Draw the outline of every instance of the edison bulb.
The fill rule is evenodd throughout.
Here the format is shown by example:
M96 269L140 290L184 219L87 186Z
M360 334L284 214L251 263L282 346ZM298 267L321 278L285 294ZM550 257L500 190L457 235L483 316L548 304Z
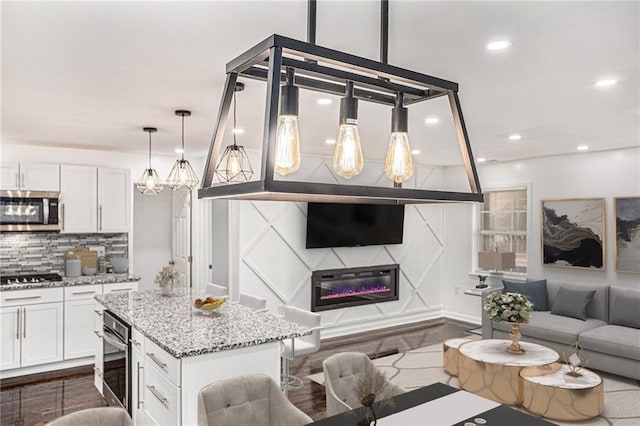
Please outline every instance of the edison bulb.
M151 190L153 190L155 187L155 179L153 174L150 170L150 172L148 172L146 179L146 189Z
M186 169L183 164L181 164L179 169L178 176L178 181L183 184L187 181L187 177L188 177Z
M283 115L279 117L279 122L277 130L275 152L275 173L283 176L294 172L299 168L300 164L299 134L298 129L297 116L289 115Z
M229 179L231 179L239 174L241 170L241 165L237 155L233 152L231 152L227 163L227 171Z
M397 183L401 183L411 177L413 173L413 165L411 151L408 140L408 136L406 132L396 132L392 133L386 157L385 166L385 175L390 179Z
M363 159L358 128L357 125L347 124L342 124L339 129L339 133L335 144L333 160L333 168L336 173L343 177L348 179L358 175L363 171Z

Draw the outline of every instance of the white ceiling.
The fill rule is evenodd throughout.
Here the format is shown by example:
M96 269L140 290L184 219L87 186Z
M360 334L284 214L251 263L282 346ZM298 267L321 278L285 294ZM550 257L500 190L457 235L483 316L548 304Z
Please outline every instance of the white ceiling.
M160 128L154 139L154 152L170 154L179 143L180 121L172 112L180 107L194 111L185 123L187 156L207 154L225 77L225 63L274 32L302 40L306 39L306 1L215 2L2 2L2 140L61 146L78 146L138 153L147 151L147 136L141 130L144 125ZM576 152L577 145L588 145L592 151L639 145L639 2L439 2L391 0L389 63L460 83L460 97L475 156L503 160ZM317 44L378 60L379 1L318 1ZM423 163L459 164L459 153L446 98L410 106L410 139L412 148L422 150L416 160ZM331 154L332 148L323 141L337 136L338 98L328 107L316 104L319 94L302 91L300 118L303 153ZM383 159L390 128L390 109L361 102L359 114L364 157ZM247 80L247 90L238 96L238 126L246 129L238 143L256 147L261 139L265 84ZM488 52L485 43L504 37L514 43L506 51ZM607 77L617 78L618 85L605 89L592 86L596 80ZM426 125L423 119L434 114L441 119L438 125ZM511 132L523 135L520 141L507 140Z

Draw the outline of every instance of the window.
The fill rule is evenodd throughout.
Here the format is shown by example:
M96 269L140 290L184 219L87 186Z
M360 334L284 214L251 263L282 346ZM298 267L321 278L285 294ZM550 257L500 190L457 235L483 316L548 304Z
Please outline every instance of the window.
M478 251L484 251L515 252L515 268L508 269L509 272L526 273L527 263L527 213L528 207L527 188L515 188L517 189L493 190L484 192L485 201L480 208L480 213L477 238L478 244Z

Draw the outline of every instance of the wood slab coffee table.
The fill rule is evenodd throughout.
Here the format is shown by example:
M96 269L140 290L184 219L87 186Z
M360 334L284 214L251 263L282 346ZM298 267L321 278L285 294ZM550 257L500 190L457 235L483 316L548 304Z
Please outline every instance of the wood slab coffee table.
M520 405L522 401L522 396L519 390L520 370L525 367L544 366L558 361L559 356L556 351L538 344L527 342L520 342L520 346L526 351L521 355L514 355L507 352L511 344L511 340L491 339L477 340L461 344L458 349L459 354L458 377L461 388L468 391L501 403L511 405Z

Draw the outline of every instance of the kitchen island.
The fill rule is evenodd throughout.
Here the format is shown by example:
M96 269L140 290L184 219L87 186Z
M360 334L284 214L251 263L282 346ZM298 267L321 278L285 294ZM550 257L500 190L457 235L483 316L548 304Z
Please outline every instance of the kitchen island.
M100 305L132 327L130 362L131 394L129 400L135 424L174 424L197 425L197 394L200 389L212 382L245 374L261 373L269 375L278 383L280 379L280 340L311 334L310 328L286 321L268 312L256 311L236 303L226 303L208 316L193 310L192 303L199 294L186 290L178 290L173 297L162 296L158 291L146 292L142 291L95 296ZM97 356L96 371L103 371L100 361Z

